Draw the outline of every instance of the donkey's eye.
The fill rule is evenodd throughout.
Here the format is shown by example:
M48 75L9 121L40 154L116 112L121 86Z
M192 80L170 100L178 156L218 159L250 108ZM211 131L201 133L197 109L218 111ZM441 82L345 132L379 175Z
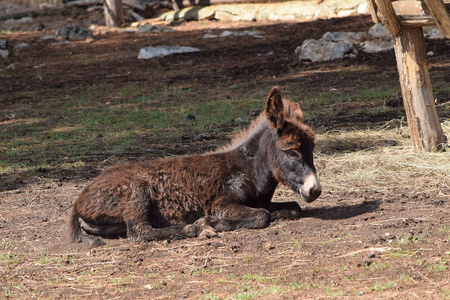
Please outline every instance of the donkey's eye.
M297 151L295 150L288 150L284 151L290 158L297 159L301 158L301 154Z

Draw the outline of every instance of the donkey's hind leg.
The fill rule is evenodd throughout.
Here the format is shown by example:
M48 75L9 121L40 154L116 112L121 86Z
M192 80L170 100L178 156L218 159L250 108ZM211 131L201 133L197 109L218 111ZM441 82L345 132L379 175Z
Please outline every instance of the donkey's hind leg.
M301 218L302 214L302 210L297 202L271 202L269 209L272 221L280 219L290 219L292 220Z
M138 242L142 241L163 240L174 240L194 237L203 236L208 237L214 235L215 233L214 229L208 226L199 224L192 224L160 228L156 228L152 227L149 223L145 222L136 222L132 220L127 220L127 235L129 239Z

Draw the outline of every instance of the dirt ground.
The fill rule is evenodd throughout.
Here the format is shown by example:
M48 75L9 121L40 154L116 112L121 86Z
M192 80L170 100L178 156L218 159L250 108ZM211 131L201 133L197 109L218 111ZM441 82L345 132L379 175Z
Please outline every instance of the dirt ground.
M242 230L224 233L207 240L193 239L174 241L161 241L137 244L124 240L107 240L107 246L88 250L87 245L68 243L66 225L72 204L83 188L105 165L106 157L96 157L79 172L48 177L42 176L18 180L16 174L2 175L0 199L0 267L0 298L79 299L89 298L124 299L244 299L357 298L442 299L450 297L449 261L450 257L450 188L446 182L433 194L423 190L427 182L412 182L407 186L397 186L394 179L389 186L350 186L344 190L325 190L320 198L312 204L301 203L305 217L295 221L277 221L264 230ZM95 31L94 42L75 42L67 44L41 38L54 32L56 26L46 25L45 31L20 31L6 36L11 46L24 42L31 44L18 55L0 60L0 69L6 69L12 62L17 66L14 72L2 71L0 85L4 96L0 105L1 119L7 112L29 109L47 99L57 99L59 92L76 94L95 84L110 83L119 86L132 83L146 85L149 92L182 87L191 76L175 70L184 66L195 66L195 82L198 87L219 89L215 81L245 82L250 94L262 86L279 85L311 95L329 90L333 85L350 92L358 86L346 82L352 74L343 72L338 76L332 70L339 67L364 67L366 71L358 73L360 85L390 83L398 80L393 52L359 56L355 58L323 63L299 63L293 59L293 51L307 38L319 38L327 31L366 31L372 24L369 16L342 18L311 22L223 22L205 21L176 24L174 33L140 35L125 33ZM433 84L446 86L450 80L450 49L448 40L433 40L428 43ZM381 114L375 118L316 118L314 130L321 133L342 128L371 126L389 120L394 116ZM200 47L201 52L142 61L135 59L141 47L161 44ZM265 38L237 37L226 39L202 39L206 29L211 29L213 33L237 28L263 31ZM201 152L228 141L229 135L224 134L207 141L185 141L178 153ZM289 191L283 188L275 194L278 201L298 199ZM37 23L56 24L67 22L67 17L44 17ZM68 20L85 25L86 19L80 16ZM174 145L160 145L171 153L177 153ZM152 158L150 153L133 153L137 156ZM318 171L326 179L326 165ZM439 114L448 117L448 111L439 110ZM399 116L404 113L397 102ZM91 64L89 58L95 58L96 64ZM264 56L272 51L274 55Z

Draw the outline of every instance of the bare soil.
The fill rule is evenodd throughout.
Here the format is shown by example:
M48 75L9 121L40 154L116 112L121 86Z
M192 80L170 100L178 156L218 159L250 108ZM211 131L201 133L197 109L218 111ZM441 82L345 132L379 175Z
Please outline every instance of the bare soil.
M15 174L4 175L1 180L0 209L0 298L81 299L87 298L160 299L213 299L222 298L245 299L356 298L442 299L450 296L450 216L449 185L443 183L440 190L426 191L427 182L399 187L394 179L390 186L350 186L345 190L325 190L322 196L312 204L301 203L305 217L296 221L277 221L264 230L244 230L222 233L217 237L205 240L160 241L136 244L124 239L108 240L105 247L88 250L87 245L68 243L66 225L73 202L90 179L111 162L105 157L92 157L85 168L69 174L64 172L25 179ZM16 55L0 60L0 70L14 62L16 70L0 72L1 99L0 114L27 109L53 101L57 106L59 94L80 93L91 86L105 83L117 85L140 84L147 87L148 92L187 88L186 83L194 81L201 102L201 89L216 89L218 95L226 97L215 82L241 83L248 93L259 93L260 87L279 85L295 94L316 95L336 87L351 92L367 85L398 82L394 52L361 55L356 58L323 63L298 63L293 55L295 48L308 38L319 38L327 31L365 31L373 24L368 16L307 22L217 22L209 21L181 23L174 27L178 31L171 33L139 35L132 33L96 32L94 42L59 43L41 38L55 29L50 26L44 32L20 31L6 36L10 44L29 43L28 47ZM353 116L350 108L340 117L328 118L325 114L310 121L317 132L374 126L403 115L401 104L396 103L397 109L394 114L363 115ZM444 86L450 82L450 48L448 40L428 40L433 84ZM158 146L167 153L203 152L229 140L229 131L207 140L187 140L174 145L164 144ZM199 47L202 52L169 56L146 61L137 60L137 52L143 47L160 44ZM224 39L203 39L206 28L219 33L225 29L255 29L265 33L265 38L235 37ZM300 199L282 187L275 196L278 201ZM150 158L158 155L146 153L133 153L133 157ZM336 69L352 69L364 71L335 73ZM318 171L325 179L327 170L325 165ZM43 23L58 22L54 18L38 20ZM448 112L441 107L438 114L448 117ZM187 67L191 73L178 71Z

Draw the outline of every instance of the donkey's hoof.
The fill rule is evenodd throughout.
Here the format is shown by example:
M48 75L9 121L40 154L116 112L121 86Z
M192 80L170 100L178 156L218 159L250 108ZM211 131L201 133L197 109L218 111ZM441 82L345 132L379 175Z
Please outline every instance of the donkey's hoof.
M208 226L204 228L199 235L199 238L202 239L206 239L218 236L217 232L211 227Z

